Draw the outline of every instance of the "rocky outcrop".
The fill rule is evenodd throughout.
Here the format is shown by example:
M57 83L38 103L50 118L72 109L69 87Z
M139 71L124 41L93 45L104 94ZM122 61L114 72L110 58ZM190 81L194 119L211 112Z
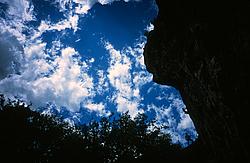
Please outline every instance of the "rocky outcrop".
M250 145L250 122L249 118L250 101L249 97L250 89L250 19L250 1L245 0L241 0L233 2L222 0L218 1L182 0L176 0L172 1L164 0L156 0L159 8L159 14L157 18L154 22L155 29L147 34L148 40L144 51L145 61L148 71L153 73L153 78L155 82L173 86L179 90L182 96L183 100L199 134L199 138L195 144L187 149L194 156L196 151L202 162L220 162L224 161L233 162L247 162Z

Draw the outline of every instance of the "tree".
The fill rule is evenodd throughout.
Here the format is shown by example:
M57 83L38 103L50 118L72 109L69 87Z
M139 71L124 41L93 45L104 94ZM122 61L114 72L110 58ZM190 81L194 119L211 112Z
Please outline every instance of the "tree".
M133 119L129 116L128 112L120 115L116 120L109 117L104 117L99 121L93 121L88 124L72 127L56 116L46 115L41 114L32 110L20 100L12 101L5 101L4 96L0 96L0 145L0 162L7 160L10 162L33 163L39 162L40 163L60 162L64 163L81 161L107 163L115 162L119 163L136 162L164 162L167 160L175 160L176 153L180 152L180 146L171 144L169 135L160 131L160 127L155 126L153 122L148 120L146 114L139 114ZM149 130L149 126L153 126L154 130Z

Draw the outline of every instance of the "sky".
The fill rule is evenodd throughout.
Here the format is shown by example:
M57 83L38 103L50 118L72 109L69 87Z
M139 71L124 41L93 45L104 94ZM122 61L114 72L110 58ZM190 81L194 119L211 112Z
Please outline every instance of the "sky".
M180 143L186 147L185 133L196 139L197 133L189 115L184 112L186 108L177 90L169 86L156 84L152 80L152 75L146 69L144 62L143 49L147 39L143 34L154 29L152 22L157 16L158 8L154 0L28 0L0 0L0 92L12 99L21 99L28 103L32 103L33 109L44 114L54 114L62 117L71 124L80 124L87 123L92 120L98 120L104 116L116 115L127 112L133 118L139 113L144 113L151 119L155 119L157 124L170 126L164 131L170 133L173 143Z

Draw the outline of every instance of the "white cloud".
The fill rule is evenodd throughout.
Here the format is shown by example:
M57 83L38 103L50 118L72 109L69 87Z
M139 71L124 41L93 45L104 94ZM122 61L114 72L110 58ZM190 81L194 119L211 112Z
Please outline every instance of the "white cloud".
M46 43L43 43L39 41L26 47L24 47L24 51L25 57L28 61L29 60L37 58L44 58L45 56L44 57L44 52L46 45Z
M92 58L88 61L91 63L92 63L96 60L93 58Z
M57 0L57 1L59 4L61 10L64 11L65 11L67 7L65 6L72 6L72 1L76 7L74 9L76 14L81 14L79 15L87 14L89 10L93 7L94 4L99 3L103 5L109 4L115 1L120 1L118 0L71 0L73 1L69 0ZM134 1L138 2L142 0L122 0L125 2Z
M90 9L92 8L95 3L99 3L103 5L109 4L117 0L64 0L57 0L55 1L59 4L60 10L62 13L63 11L67 18L56 23L52 24L52 23L48 21L42 20L39 27L38 26L38 30L34 30L34 33L32 38L31 39L33 40L41 36L44 32L54 30L58 31L62 31L66 29L73 29L75 33L78 29L79 29L78 24L80 17L78 17L87 14ZM24 13L22 19L22 20L29 21L34 19L33 12L33 7L29 2L25 0L21 0L20 2L22 5L21 10L14 13L17 15L20 15L20 12ZM19 5L12 5L12 8L15 8ZM66 8L70 8L69 12L64 12L69 10ZM139 0L130 0L132 1L141 1ZM7 2L7 0L0 0L2 1ZM15 27L21 27L21 25L19 25ZM125 0L123 1L128 2L129 0ZM21 35L21 32L19 32L19 35ZM19 1L17 0L11 0L14 1Z
M75 33L76 30L77 32L78 26L78 22L79 16L77 15L71 16L71 14L68 18L68 19L61 21L53 25L52 24L48 30L54 30L61 31L67 29L73 29Z
M19 75L15 75L0 82L0 91L8 94L20 96L24 99L33 103L35 107L40 106L44 106L47 102L51 102L55 104L60 107L62 106L66 107L72 111L78 111L80 108L80 103L85 99L93 95L92 93L93 85L92 78L79 66L78 61L73 55L78 55L78 53L72 48L69 47L61 50L61 55L56 57L53 63L49 63L45 60L43 58L31 60L21 76ZM43 45L42 43L40 44L30 46L30 48L26 47L26 52L28 57L37 56L44 54ZM51 69L54 71L48 76L43 76L42 73ZM50 66L52 65L56 65L56 67Z
M103 85L105 81L106 76L104 75L104 71L102 70L98 70L97 74L98 76L98 81L99 79L98 84L99 85Z
M34 8L30 1L26 0L0 0L0 2L5 3L9 6L8 7L6 13L6 19L0 18L0 33L8 33L16 37L19 42L24 43L26 40L26 38L24 34L22 33L23 31L26 27L25 22L32 21L30 20L35 20L35 18L33 15L33 10Z
M87 14L91 7L91 5L90 7L87 3L86 5L78 4L78 5L75 10L76 13L79 14Z
M188 115L184 116L183 116L179 124L178 125L178 129L183 130L181 129L194 128L194 125L192 121Z
M59 54L61 49L62 49L63 45L61 42L62 41L56 40L51 42L52 46L51 48L46 49L48 55L49 53L51 57L53 57Z
M124 51L125 54L126 52L126 55L132 56L132 57L134 60L134 68L135 68L138 70L133 72L133 84L138 88L147 83L152 81L153 77L153 75L149 73L146 69L144 62L143 50L146 42L145 38L144 36L141 40L136 43L135 47L127 47Z
M105 107L103 103L96 104L94 103L89 103L83 106L85 106L85 107L91 110L96 111L101 111L105 109Z
M141 99L140 94L138 87L134 88L133 87L133 83L132 74L131 70L132 62L129 57L125 54L115 49L114 48L111 44L107 42L105 45L105 47L108 51L110 55L110 64L108 70L108 78L111 85L115 88L117 92L113 96L114 99L117 104L117 111L120 112L124 112L128 111L131 116L131 117L135 117L139 112L143 112L139 105Z
M59 4L61 12L63 12L67 10L67 6L70 5L68 6L72 6L72 0L55 0L55 2L57 2Z
M104 93L104 92L108 91L109 87L107 80L107 76L104 72L104 70L98 70L97 73L98 82L95 84L95 90L98 95L103 95Z
M157 107L157 106L153 104L147 105L148 111L153 110L156 112L156 119L158 124L161 125L166 125L170 127L171 128L166 129L166 132L170 134L172 139L172 143L177 143L181 142L184 146L186 142L185 137L186 132L187 132L192 135L192 138L197 137L197 133L195 132L195 128L193 123L189 115L184 113L183 108L185 108L185 106L181 99L176 94L170 93L172 94L166 97L164 96L166 95L158 96L157 99L167 101L171 104L169 106L165 106ZM177 113L180 115L175 115Z
M128 99L120 95L117 95L116 99L117 105L117 111L120 112L124 113L128 111L129 115L133 118L139 113L143 113L144 111L141 109L139 109L139 102L138 100L134 100Z
M42 20L37 30L34 30L33 37L32 35L31 40L34 40L38 38L44 33L47 31L51 31L54 30L58 31L62 31L66 29L73 29L75 33L79 28L78 25L79 16L77 15L71 16L73 15L69 15L67 19L62 20L54 24L51 24L51 22Z
M130 84L131 78L131 71L130 73L131 67L131 62L127 56L126 55L122 56L122 55L119 51L115 50L111 44L107 43L106 48L109 52L110 56L110 66L108 70L108 77L111 84L113 86L119 90L119 92L125 95L129 95L131 92L131 88Z
M146 31L150 32L150 31L154 30L154 25L151 23L146 27Z
M32 14L33 10L33 6L29 3L31 2L27 0L0 0L0 2L8 4L8 11L7 11L9 15L14 16L14 19L21 19L23 21L29 21L34 19L33 12Z
M42 92L42 95L46 96L46 91L53 90L54 97L52 98L58 106L64 106L73 111L76 111L80 109L80 102L84 99L92 95L91 89L93 89L93 85L92 78L87 75L86 73L82 73L81 67L77 63L72 56L76 54L76 51L72 48L67 48L62 50L61 56L56 58L55 63L57 64L57 68L53 74L48 77L40 78L34 82L34 87L39 88L38 97Z
M74 2L81 5L80 10L83 12L79 12L84 14L87 13L90 8L92 8L92 7L95 3L99 3L103 5L109 4L115 1L118 1L116 0L74 0ZM131 0L123 0L126 2L133 1ZM139 0L133 0L136 1L141 1Z
M91 111L94 111L101 116L108 116L112 113L110 111L106 110L105 109L106 105L101 102L99 103L95 103L91 101L87 101L86 104L83 105L83 106Z

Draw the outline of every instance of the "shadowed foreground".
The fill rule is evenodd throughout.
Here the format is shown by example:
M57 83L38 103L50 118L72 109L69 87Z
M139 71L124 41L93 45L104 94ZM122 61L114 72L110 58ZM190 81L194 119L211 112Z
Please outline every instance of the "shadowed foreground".
M171 144L170 142L169 135L160 132L160 128L155 126L153 122L149 122L146 116L142 114L138 115L133 121L129 115L125 113L118 118L104 118L99 122L92 122L87 125L83 125L76 128L71 127L59 118L47 115L41 115L40 113L30 110L30 106L26 106L20 101L11 102L11 101L6 102L1 95L0 102L0 145L0 162L19 162L23 163L50 162L136 162L182 162L184 159L184 154L180 146ZM153 130L148 130L149 127L154 128Z

